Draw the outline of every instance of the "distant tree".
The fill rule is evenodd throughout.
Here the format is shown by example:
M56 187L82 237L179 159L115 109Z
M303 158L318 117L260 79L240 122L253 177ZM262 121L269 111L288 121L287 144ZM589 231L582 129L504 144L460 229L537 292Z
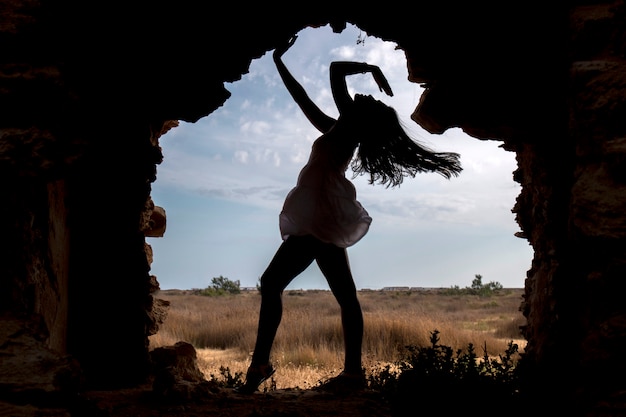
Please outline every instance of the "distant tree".
M211 279L211 284L212 285L201 291L201 295L210 296L216 296L228 294L238 294L241 292L239 280L233 281L227 278L220 275L219 277L215 277Z
M224 290L225 292L232 293L240 293L240 280L232 281L227 278L220 275L221 276L212 278L212 287L218 289Z
M475 277L472 282L471 289L475 291L479 291L481 290L483 286L482 281L482 275L478 274L476 274Z
M482 275L476 274L474 278L470 287L466 287L463 289L459 288L459 286L454 286L442 292L445 295L476 295L484 297L493 295L504 288L499 282L492 281L486 284L482 284Z

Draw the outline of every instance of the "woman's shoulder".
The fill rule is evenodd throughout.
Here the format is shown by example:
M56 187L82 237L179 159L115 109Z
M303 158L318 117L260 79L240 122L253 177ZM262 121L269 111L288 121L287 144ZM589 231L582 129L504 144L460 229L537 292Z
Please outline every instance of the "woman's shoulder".
M313 151L318 151L327 150L333 147L333 142L326 132L320 136L313 142L312 147Z

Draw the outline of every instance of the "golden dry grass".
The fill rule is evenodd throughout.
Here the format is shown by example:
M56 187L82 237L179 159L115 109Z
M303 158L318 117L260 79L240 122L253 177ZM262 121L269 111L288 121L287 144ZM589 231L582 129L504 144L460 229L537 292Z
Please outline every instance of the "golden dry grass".
M519 310L523 289L502 290L499 295L484 298L468 295L455 296L443 295L437 290L404 292L378 291L361 291L359 295L365 320L365 331L363 345L363 366L371 372L402 359L407 345L427 346L432 331L439 330L442 344L464 351L471 342L479 355L486 344L489 356L503 354L511 340L517 343L521 352L525 345L518 328L526 322ZM158 334L150 337L150 348L175 344L179 341L189 342L197 348L199 367L209 379L213 375L220 378L220 367L226 367L234 375L247 369L256 334L260 295L255 291L219 297L210 297L167 291L156 296L171 301L168 317ZM284 295L284 314L272 352L272 360L278 369L274 382L277 388L309 388L341 371L343 357L343 341L337 303L329 291L287 291Z

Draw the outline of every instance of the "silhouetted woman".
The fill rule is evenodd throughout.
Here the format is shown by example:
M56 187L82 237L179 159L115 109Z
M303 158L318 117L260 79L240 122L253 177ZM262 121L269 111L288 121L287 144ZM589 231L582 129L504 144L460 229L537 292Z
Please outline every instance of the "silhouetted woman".
M250 366L247 371L245 384L236 391L243 393L254 393L260 384L275 373L270 360L270 352L282 315L282 293L289 283L312 263L316 261L340 307L345 349L344 370L321 387L327 389L362 389L366 384L361 359L361 349L363 334L363 318L356 288L349 265L346 248L355 244L367 233L372 219L356 198L355 186L344 176L350 164L355 175L368 174L371 184L378 182L387 186L398 186L406 175L414 177L418 172L436 172L447 178L460 174L459 154L453 153L436 153L424 148L408 136L399 121L394 109L371 97L357 94L353 100L347 91L346 76L359 73L371 73L379 88L390 96L394 95L379 67L359 62L333 62L330 66L330 79L333 97L339 111L337 120L323 113L312 101L286 68L280 57L295 43L295 37L274 51L273 57L279 73L288 90L309 120L322 134L313 144L309 160L300 173L295 187L288 194L279 217L279 225L283 242L260 279L261 302L257 338Z

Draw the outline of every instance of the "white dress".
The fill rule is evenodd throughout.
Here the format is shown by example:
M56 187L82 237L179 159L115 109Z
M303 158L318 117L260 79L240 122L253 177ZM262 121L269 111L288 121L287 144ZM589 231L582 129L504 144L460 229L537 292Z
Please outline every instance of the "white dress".
M324 242L331 243L339 247L345 248L354 245L366 234L372 221L368 213L356 199L356 188L344 175L351 158L351 154L342 158L337 155L342 152L333 144L331 135L325 135L314 141L308 162L300 172L296 186L288 193L279 217L279 228L284 241L291 235L312 235Z

